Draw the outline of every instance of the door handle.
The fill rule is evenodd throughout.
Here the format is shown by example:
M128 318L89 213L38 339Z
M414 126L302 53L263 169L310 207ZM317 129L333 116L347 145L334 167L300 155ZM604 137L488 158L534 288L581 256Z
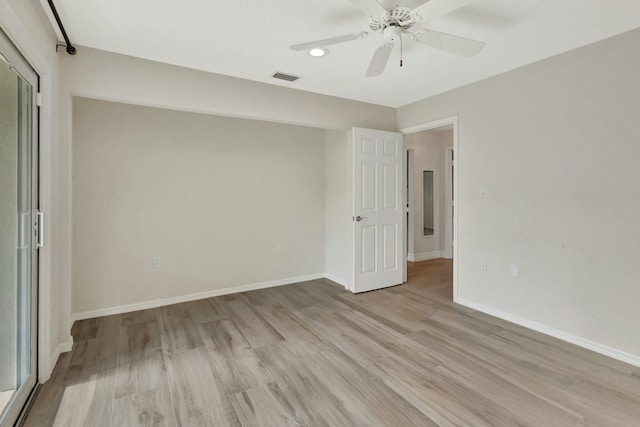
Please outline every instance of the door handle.
M363 220L368 218L367 217L359 216L359 215L355 217L355 219L358 223L359 222Z

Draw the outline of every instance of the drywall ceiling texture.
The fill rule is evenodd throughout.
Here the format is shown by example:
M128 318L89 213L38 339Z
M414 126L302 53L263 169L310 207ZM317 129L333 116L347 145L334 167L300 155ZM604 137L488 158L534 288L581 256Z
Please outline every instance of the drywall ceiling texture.
M324 274L324 131L310 128L173 111L79 98L74 98L73 191L73 292L74 313L78 313L277 280ZM161 267L154 268L152 259L161 256Z
M470 59L420 45L407 36L403 40L404 67L400 68L400 50L397 46L383 76L368 79L364 75L374 51L382 42L382 34L372 33L367 38L349 43L329 46L329 56L315 59L306 53L289 50L289 45L368 30L368 16L348 0L322 0L275 1L263 0L228 1L193 0L188 2L148 0L57 0L56 4L73 40L80 45L187 67L340 97L396 107L501 73L506 71L640 26L640 6L637 0L479 0L457 11L424 24L428 28L484 41L488 44L483 52ZM294 83L283 82L270 77L277 71L298 75L302 78ZM413 0L385 1L387 7L397 4L412 6L421 2Z
M398 109L398 123L402 128L457 114L459 118L458 185L458 296L461 302L501 311L538 324L634 355L630 360L640 364L640 314L638 310L640 265L636 260L640 230L637 213L640 209L637 160L640 156L640 127L636 124L640 110L640 54L640 29L429 99ZM519 264L519 278L510 277L510 264ZM480 186L491 186L491 197L480 197ZM479 271L480 259L487 259L488 272Z

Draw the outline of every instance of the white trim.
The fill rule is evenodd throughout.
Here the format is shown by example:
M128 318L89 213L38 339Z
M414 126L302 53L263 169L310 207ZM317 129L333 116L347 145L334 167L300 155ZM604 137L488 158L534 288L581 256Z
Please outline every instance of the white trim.
M39 119L40 123L39 136L39 153L40 171L39 180L39 209L47 217L48 225L44 230L44 238L45 246L39 249L39 349L39 382L47 381L55 365L55 350L50 354L51 347L56 344L57 340L51 330L52 323L58 325L55 329L62 333L70 331L60 331L59 326L59 317L54 316L53 312L55 291L53 270L55 261L51 242L55 240L53 236L54 229L52 218L56 217L53 209L54 199L54 154L57 150L57 145L53 142L54 126L52 113L55 109L53 91L56 84L53 74L50 72L40 76L40 91L43 95L43 104L39 109ZM63 317L69 316L61 311L57 315ZM64 295L61 291L57 291L60 298ZM54 364L46 364L54 359Z
M458 116L453 116L445 118L425 123L401 129L400 132L406 134L411 134L442 127L449 125L454 125L454 131L457 124Z
M412 246L408 245L407 237L413 230L410 221L411 218L407 206L409 199L408 189L409 189L408 173L409 169L409 160L410 152L407 148L405 135L403 133L402 138L402 151L403 155L402 164L402 242L402 252L403 256L402 267L402 283L407 283L407 264L409 249L413 249L413 237L411 238Z
M325 273L323 277L338 284L344 287L344 288L348 290L351 288L350 287L349 283L345 280L338 277L334 275L329 273Z
M409 253L408 256L408 261L415 262L423 261L428 260L440 258L442 258L443 254L443 251L437 250L435 251L415 254L413 253Z
M407 193L404 202L408 218L406 218L408 225L408 230L405 231L404 235L409 241L405 243L407 255L407 260L410 261L409 254L415 252L414 207L414 180L415 149L405 147L406 159L406 167L403 174L407 182L405 185L405 190ZM404 279L406 283L406 275Z
M54 351L50 359L49 363L52 371L57 362L60 355L67 352L71 351L73 347L73 337L69 336L67 341L59 344ZM46 381L41 381L42 384Z
M640 355L636 355L629 353L586 339L579 336L550 327L504 311L468 300L464 299L459 299L456 303L496 317L524 327L559 339L612 358L632 365L640 367Z
M453 301L458 303L458 276L459 244L458 240L459 230L459 220L460 204L458 196L459 194L459 167L455 167L454 172L454 208L453 229ZM449 117L417 125L404 128L399 131L405 134L410 134L441 127L448 125L453 125L453 138L454 164L459 165L459 156L458 127L458 115Z
M159 307L213 297L230 294L261 289L326 278L324 273L316 274L289 278L224 288L178 296L158 299L123 305L79 312L72 315L72 322L87 319L104 316L118 314Z
M445 182L445 193L444 197L445 203L445 219L444 217L445 230L444 234L445 242L443 253L443 257L449 259L453 258L453 247L452 224L452 210L454 207L451 191L452 183L451 168L454 167L454 162L452 159L452 153L454 153L453 147L445 149L445 168L444 172Z

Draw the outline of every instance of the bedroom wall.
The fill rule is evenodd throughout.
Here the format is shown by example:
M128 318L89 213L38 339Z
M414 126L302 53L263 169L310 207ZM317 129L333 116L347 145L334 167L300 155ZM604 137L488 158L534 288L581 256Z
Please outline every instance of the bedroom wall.
M285 124L291 124L331 130L348 129L354 126L373 127L386 130L395 130L395 109L322 95L179 67L92 49L79 46L77 56L61 56L61 140L63 146L61 150L60 167L71 187L73 124L71 112L71 101L74 96L120 102L131 104L228 117L247 118ZM71 218L71 205L69 204L69 218ZM69 299L76 299L70 292ZM64 231L71 234L70 227Z
M293 83L291 88L273 85L155 62L79 46L77 56L61 56L63 93L84 97L231 117L247 118L328 129L349 129L354 126L371 127L386 130L395 130L395 110L391 108L298 90Z
M637 218L640 202L637 160L640 156L640 128L636 125L640 110L640 30L636 30L440 95L400 108L397 113L399 127L403 128L455 115L459 116L458 186L458 302L494 314L640 365L640 314L638 310L640 265L635 259L640 239L640 223ZM491 186L491 197L481 197L480 187ZM519 278L511 277L511 264L519 265ZM487 272L479 271L481 259L487 260Z
M99 312L131 310L133 305L203 293L231 293L252 286L263 286L307 280L323 276L325 266L324 131L319 129L145 107L74 97L73 134L73 310L77 317L90 317ZM153 268L153 257L161 256L161 267Z
M325 251L326 272L328 278L348 288L352 282L353 256L351 249L353 238L353 223L351 218L353 210L352 193L352 154L351 131L325 131Z

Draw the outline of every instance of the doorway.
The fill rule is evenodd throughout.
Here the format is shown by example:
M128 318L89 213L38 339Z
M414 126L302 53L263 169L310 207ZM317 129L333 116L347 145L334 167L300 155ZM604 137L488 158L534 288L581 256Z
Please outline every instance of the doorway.
M36 101L38 84L38 76L11 43L4 33L0 32L0 426L14 425L36 385L37 379L37 318L38 234L41 223L38 223L38 121Z
M408 272L418 270L428 269L436 265L440 268L449 268L449 277L453 274L453 289L449 288L454 300L457 300L455 271L456 263L455 243L456 239L455 225L457 217L455 206L457 170L454 166L457 155L457 117L452 117L401 130L405 135L407 174L407 224L406 243Z

